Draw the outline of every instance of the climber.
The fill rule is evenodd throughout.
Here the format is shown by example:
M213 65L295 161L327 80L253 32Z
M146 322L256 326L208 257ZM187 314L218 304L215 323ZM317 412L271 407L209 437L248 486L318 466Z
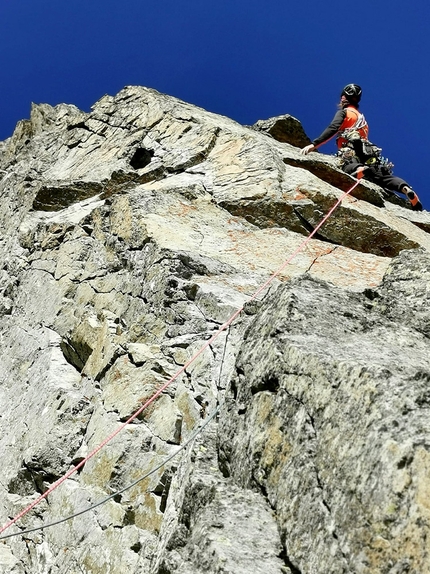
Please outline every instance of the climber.
M337 134L336 142L338 149L337 156L339 157L341 169L352 176L361 173L364 178L377 184L388 191L395 191L404 194L410 202L413 210L422 211L423 207L417 195L403 179L393 175L392 170L393 165L381 156L381 150L368 141L369 128L363 114L358 111L362 90L357 84L349 84L342 90L338 110L329 126L313 142L302 149L301 153L305 155L323 145Z

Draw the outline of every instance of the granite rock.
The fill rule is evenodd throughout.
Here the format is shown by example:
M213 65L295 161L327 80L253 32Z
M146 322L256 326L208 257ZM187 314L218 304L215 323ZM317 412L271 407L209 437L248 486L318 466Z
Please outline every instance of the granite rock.
M307 140L298 120L286 115L248 127L147 88L128 86L114 96L103 96L88 114L71 105L32 105L30 119L19 122L12 137L0 144L0 259L0 447L2 454L0 517L4 525L109 437L162 388L157 399L34 509L3 533L19 534L0 543L0 573L84 574L235 572L326 573L329 556L340 572L424 572L426 567L427 493L428 277L430 215L411 211L405 202L364 181L359 185L304 248L303 241L354 180L339 170L335 159L317 153L303 158L297 147ZM20 534L80 511L112 495L107 502L57 526ZM200 423L222 404L221 411L194 443L181 449ZM241 308L240 317L226 330L219 330ZM269 288L256 292L276 271Z

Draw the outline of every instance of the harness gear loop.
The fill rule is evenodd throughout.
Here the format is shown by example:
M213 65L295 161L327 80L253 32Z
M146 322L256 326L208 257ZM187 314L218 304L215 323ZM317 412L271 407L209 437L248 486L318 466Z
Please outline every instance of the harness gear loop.
M348 107L346 117L344 123L349 124L340 133L337 139L339 149L336 155L339 159L339 164L342 169L348 164L352 162L360 163L370 167L380 167L387 174L392 173L393 164L381 155L382 149L376 146L367 139L368 133L368 125L364 115L352 107Z

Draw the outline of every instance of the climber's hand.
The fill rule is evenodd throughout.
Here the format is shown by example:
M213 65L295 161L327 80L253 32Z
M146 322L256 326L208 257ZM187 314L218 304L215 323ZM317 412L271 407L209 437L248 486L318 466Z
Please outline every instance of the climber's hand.
M316 148L313 144L309 144L300 150L300 152L302 155L306 155L310 152L316 149Z

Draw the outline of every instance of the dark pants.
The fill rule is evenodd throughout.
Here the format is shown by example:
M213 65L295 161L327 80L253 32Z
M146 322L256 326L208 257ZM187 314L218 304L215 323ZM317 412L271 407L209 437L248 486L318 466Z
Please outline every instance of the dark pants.
M380 186L385 189L403 193L401 190L403 186L407 185L409 187L406 181L392 174L389 169L383 166L370 166L364 173L364 178ZM355 172L358 167L365 165L356 160L352 160L342 167L342 168L346 173L351 174Z

